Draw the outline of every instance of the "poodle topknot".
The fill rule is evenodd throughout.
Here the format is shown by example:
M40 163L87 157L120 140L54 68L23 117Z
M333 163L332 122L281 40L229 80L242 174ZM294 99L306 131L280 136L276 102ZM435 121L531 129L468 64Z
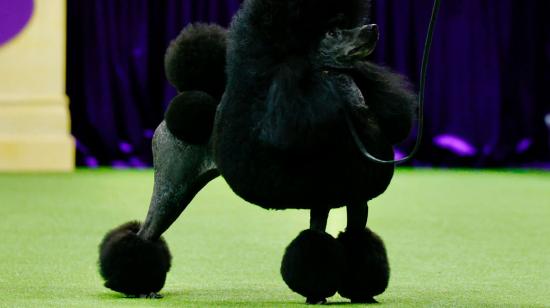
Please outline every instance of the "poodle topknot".
M369 1L355 0L292 0L288 1L274 0L270 1L260 0L249 0L239 14L247 17L249 26L258 32L258 38L263 39L274 48L274 52L297 52L308 45L313 44L329 29L337 27L344 29L354 28L369 21ZM236 19L236 23L240 22Z

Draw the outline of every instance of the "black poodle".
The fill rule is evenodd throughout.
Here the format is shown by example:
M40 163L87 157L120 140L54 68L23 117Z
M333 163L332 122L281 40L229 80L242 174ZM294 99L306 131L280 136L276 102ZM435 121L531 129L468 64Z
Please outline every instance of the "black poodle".
M364 60L374 49L379 36L377 26L368 24L368 0L247 0L234 20L228 33L217 25L189 25L170 46L166 59L167 76L180 92L168 109L164 121L157 130L153 142L155 173L155 187L148 215L143 225L130 224L109 232L100 248L100 270L108 288L131 295L153 295L161 289L170 264L170 255L161 236L207 183L221 174L237 195L265 209L309 209L311 213L310 228L302 232L287 248L282 261L281 275L291 289L307 298L307 303L322 303L337 292L354 302L371 302L386 289L389 279L389 267L383 241L366 227L368 212L367 202L385 191L393 176L394 166L374 163L364 157L352 137L348 119L371 154L390 161L394 155L392 146L406 137L411 127L417 99L403 78ZM325 232L329 210L346 205L348 216L347 228L336 239Z

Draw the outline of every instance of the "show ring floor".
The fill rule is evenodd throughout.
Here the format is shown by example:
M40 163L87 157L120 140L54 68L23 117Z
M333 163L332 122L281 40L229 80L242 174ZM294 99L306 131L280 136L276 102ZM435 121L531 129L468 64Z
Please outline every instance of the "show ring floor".
M103 287L97 269L98 245L106 231L128 220L143 220L147 211L153 180L153 171L80 170L73 174L48 174L42 175L0 174L0 307L120 307L303 306L304 299L287 288L279 274L280 263L284 249L296 235L308 226L308 212L295 210L279 212L267 211L246 203L233 194L222 179L211 182L197 197L165 236L173 254L173 264L160 300L128 299ZM400 169L386 194L371 203L369 226L385 240L392 270L389 289L377 299L381 306L494 307L550 307L550 173L535 171L488 171ZM327 231L334 235L345 227L345 209L332 212ZM329 298L329 304L346 302L340 297Z

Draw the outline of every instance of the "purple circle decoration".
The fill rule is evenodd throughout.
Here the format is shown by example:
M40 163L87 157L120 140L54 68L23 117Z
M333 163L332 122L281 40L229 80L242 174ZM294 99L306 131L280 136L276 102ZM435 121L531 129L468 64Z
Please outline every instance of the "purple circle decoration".
M0 45L3 45L15 37L25 28L32 16L34 8L34 4L33 0L0 0Z

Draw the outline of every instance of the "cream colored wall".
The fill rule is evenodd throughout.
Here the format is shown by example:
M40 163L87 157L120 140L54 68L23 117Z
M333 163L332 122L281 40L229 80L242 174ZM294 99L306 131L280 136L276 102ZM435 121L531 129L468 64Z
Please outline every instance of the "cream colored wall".
M66 4L64 0L36 0L34 13L28 25L17 37L0 47L0 171L68 171L74 169L74 141L70 134L70 120L68 108L68 100L65 94L65 84Z

